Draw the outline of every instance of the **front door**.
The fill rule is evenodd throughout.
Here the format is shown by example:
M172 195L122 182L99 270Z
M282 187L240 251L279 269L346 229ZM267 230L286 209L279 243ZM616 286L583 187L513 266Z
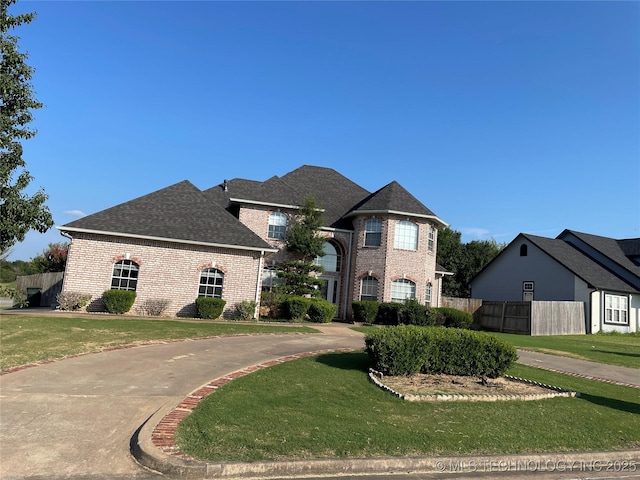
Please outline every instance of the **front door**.
M338 306L339 298L339 294L340 280L338 277L326 276L320 276L319 279L323 281L323 285L321 287L321 297L333 304Z

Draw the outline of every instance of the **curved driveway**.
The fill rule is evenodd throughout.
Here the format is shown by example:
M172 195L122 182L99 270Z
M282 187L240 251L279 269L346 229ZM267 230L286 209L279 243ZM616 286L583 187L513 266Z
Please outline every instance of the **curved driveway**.
M237 370L283 356L315 350L339 348L362 348L364 344L362 335L341 325L321 328L326 333L308 335L298 334L226 337L139 347L81 356L0 376L0 479L37 477L46 478L74 476L80 478L150 478L151 474L139 466L130 455L129 442L135 432L155 410L172 408L192 391L211 380Z

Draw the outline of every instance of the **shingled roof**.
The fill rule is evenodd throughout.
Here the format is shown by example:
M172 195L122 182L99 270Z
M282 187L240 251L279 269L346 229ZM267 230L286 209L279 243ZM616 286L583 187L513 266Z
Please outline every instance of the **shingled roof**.
M272 247L217 203L213 202L195 186L188 181L183 181L176 184L74 221L58 228L65 233L82 232L153 239L250 250L275 251Z
M393 181L370 195L352 209L350 215L356 214L379 213L391 213L423 217L433 219L443 226L447 225L403 187L397 181Z
M616 291L628 293L637 293L637 289L632 286L593 260L566 241L559 239L553 239L526 234L519 234L524 237L592 287L596 288Z
M280 177L274 176L264 182L258 182L242 179L233 179L206 190L205 194L226 208L231 208L232 203L255 203L285 207L298 207L303 205L306 197L310 195L314 197L318 206L324 210L324 220L327 227L351 229L350 217L359 214L374 213L395 213L430 218L444 226L447 225L398 183L394 181L372 194L368 191L333 169L308 165L304 165Z

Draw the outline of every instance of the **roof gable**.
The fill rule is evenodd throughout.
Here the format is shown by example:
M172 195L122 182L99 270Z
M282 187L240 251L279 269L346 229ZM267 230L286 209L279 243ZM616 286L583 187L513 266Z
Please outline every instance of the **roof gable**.
M265 250L273 250L270 246L247 227L241 223L220 205L212 201L196 187L188 181L183 181L176 184L74 221L58 228L62 231L72 232L77 231L158 239L172 241L213 245L244 249Z

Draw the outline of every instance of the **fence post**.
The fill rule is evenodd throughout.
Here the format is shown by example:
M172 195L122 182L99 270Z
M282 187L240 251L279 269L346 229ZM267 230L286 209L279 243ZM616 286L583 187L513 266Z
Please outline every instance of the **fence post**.
M503 302L502 310L501 321L500 332L502 333L504 329L505 318L506 308L507 302Z

